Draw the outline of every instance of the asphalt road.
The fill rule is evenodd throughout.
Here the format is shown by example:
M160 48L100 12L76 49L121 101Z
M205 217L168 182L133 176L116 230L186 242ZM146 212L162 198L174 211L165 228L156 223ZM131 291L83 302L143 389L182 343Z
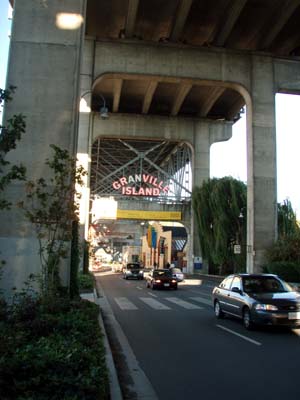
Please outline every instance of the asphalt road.
M140 366L153 386L159 400L216 400L232 398L242 400L254 399L277 400L300 397L300 330L285 330L261 328L248 332L238 320L228 318L216 320L211 303L211 293L214 283L197 280L187 280L179 285L179 290L148 290L144 281L124 280L120 274L107 273L98 275L103 293L106 297L115 317L122 329Z

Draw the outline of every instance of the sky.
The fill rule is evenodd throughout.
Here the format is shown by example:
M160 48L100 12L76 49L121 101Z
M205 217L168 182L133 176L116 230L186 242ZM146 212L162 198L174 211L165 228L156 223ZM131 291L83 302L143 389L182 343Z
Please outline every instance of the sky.
M300 162L300 96L292 95L276 94L276 125L277 147L277 201L281 203L286 199L290 200L294 211L296 211L298 219L300 218L300 184L299 180ZM233 133L232 137L229 141L213 144L211 147L211 153L210 176L219 178L225 176L231 176L246 182L247 178L246 153L246 120L244 113L241 118L233 127ZM8 0L0 0L0 88L5 88L5 82L7 58L9 45L9 34L11 21L8 18Z

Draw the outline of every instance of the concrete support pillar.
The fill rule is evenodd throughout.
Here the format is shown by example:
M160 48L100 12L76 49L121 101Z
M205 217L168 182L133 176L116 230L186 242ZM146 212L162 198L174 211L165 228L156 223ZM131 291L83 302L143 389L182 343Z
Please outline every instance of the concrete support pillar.
M200 122L195 123L194 140L193 177L193 186L201 186L203 182L210 177L210 147L213 143L230 139L232 135L232 123L219 123L199 121ZM191 209L191 232L193 247L193 257L202 257L202 254L199 239L199 234L195 222L194 212ZM208 273L208 266L204 261L201 272Z
M83 54L80 75L80 101L79 114L78 137L78 141L77 156L78 162L88 173L84 180L84 185L80 190L82 195L80 201L80 223L79 236L81 241L88 240L90 194L90 178L91 156L91 152L93 133L93 118L91 110L92 86L93 76L92 78L94 61L93 57L94 45L94 40L85 39L83 49Z
M247 244L247 272L261 272L261 267L264 261L264 255L267 248L274 243L276 238L277 226L276 161L275 102L275 96L273 72L273 64L271 58L269 61L265 58L261 59L257 56L253 56L251 73L252 75L252 104L247 104L247 122L248 180L247 184L248 190L248 210L247 215L248 221Z
M193 172L193 186L201 186L204 180L209 179L210 155L210 136L209 123L201 122L195 123L194 142L194 149ZM199 239L199 235L195 219L193 209L191 213L192 217L191 226L191 230L193 245L193 257L192 262L194 265L194 257L201 257L202 255ZM207 266L205 266L201 272L207 273Z
M82 23L84 19L86 0L74 0L66 2L55 0L45 3L40 0L14 1L14 11L8 68L7 83L16 86L17 90L12 103L7 106L5 113L6 119L14 114L23 113L26 117L26 131L16 149L8 154L8 160L13 164L19 163L20 159L27 169L27 179L34 180L42 177L46 179L50 176L45 162L52 154L49 144L54 144L69 151L71 155L76 155L77 139L79 71L83 32ZM40 266L37 237L31 224L25 220L23 213L14 207L11 211L1 212L0 239L1 258L6 262L2 279L0 285L9 293L12 287L20 289L30 273L38 272ZM14 204L25 198L24 183L16 182L7 190L7 197ZM70 13L72 22L77 21L76 25L68 26L64 23L70 20ZM68 272L63 275L64 284L68 285Z

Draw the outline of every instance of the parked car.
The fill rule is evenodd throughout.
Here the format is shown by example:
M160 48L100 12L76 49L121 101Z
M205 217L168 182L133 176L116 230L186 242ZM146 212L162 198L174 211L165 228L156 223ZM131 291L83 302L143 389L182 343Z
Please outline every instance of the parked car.
M123 267L123 278L126 279L140 279L140 280L144 279L144 273L142 268L141 267L140 263L127 263L125 267L124 269Z
M280 279L277 275L269 274L234 274L227 277L217 286L213 290L212 297L215 315L218 318L222 318L225 314L241 318L246 329L251 329L256 324L284 326L292 328L300 327L300 294L292 289L289 284Z
M171 271L174 278L177 279L177 282L181 282L184 281L184 275L181 269L179 268L171 267L170 270Z
M178 287L177 279L174 278L170 269L154 269L150 271L150 272L146 277L146 286L151 288L154 289L160 288L177 289Z

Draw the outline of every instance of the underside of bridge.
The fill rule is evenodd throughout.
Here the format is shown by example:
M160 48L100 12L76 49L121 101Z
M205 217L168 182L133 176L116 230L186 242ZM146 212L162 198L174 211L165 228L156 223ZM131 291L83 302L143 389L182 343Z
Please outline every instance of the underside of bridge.
M107 1L89 0L87 4L86 35L96 37L98 41L105 40L112 40L122 43L147 43L160 46L175 46L179 57L184 57L185 48L212 48L216 50L223 48L241 51L291 57L300 56L300 0L220 0L216 1L194 0L115 0ZM182 78L132 75L122 73L104 75L93 88L92 108L96 111L102 104L101 93L110 111L114 113L128 113L148 115L185 116L235 121L239 119L241 110L245 104L243 97L235 90L207 82L195 82ZM136 57L139 58L138 47ZM161 61L168 63L167 59Z
M220 0L216 1L194 0L113 0L109 1L87 0L85 38L96 43L93 58L97 58L97 46L116 43L120 45L118 54L111 57L117 57L119 62L118 72L106 71L101 75L93 74L90 107L95 116L103 107L107 107L109 116L145 117L200 120L235 123L246 110L246 101L241 90L235 84L235 75L220 80L197 79L186 76L180 70L187 50L209 49L217 54L225 49L236 54L256 55L297 59L300 55L300 0ZM192 151L184 141L158 139L153 137L137 138L132 135L114 138L105 136L105 129L92 144L90 186L92 199L111 197L134 209L143 209L143 203L173 205L185 207L191 198L192 184ZM162 49L176 49L176 65L169 75L148 73L144 57L138 53L141 45ZM128 73L126 49L129 44L134 50L134 62L142 65L143 73ZM153 176L162 186L170 188L167 192L160 191L159 196L153 197L151 181L143 182L143 176ZM170 62L167 57L159 61L162 67ZM105 60L110 57L109 45L104 56ZM217 57L215 69L219 68L219 61Z
M139 58L138 45L144 43L159 47L172 46L178 50L178 58L182 58L186 49L193 48L211 48L217 51L222 48L249 53L257 53L288 57L300 57L300 0L221 0L215 1L193 0L113 0L109 1L87 0L85 36L95 38L98 42L112 41L137 45L136 58ZM99 77L93 84L91 107L92 111L97 112L105 105L108 109L110 115L120 114L204 119L236 122L245 110L245 99L238 91L223 82L198 81L184 77L164 76L149 74L128 74L124 63L124 72L116 73L107 73ZM163 141L159 144L153 141L117 140L99 138L92 146L91 195L119 195L111 186L117 174L133 175L141 171L141 166L147 164L147 168L150 173L159 168L166 170L165 178L173 172L181 171L187 161L182 159L184 146L177 142ZM177 192L172 194L173 198L178 200L179 189L186 179L178 176ZM167 156L177 152L177 158ZM150 163L144 158L145 153ZM184 154L187 160L191 158ZM168 63L167 59L161 61Z

